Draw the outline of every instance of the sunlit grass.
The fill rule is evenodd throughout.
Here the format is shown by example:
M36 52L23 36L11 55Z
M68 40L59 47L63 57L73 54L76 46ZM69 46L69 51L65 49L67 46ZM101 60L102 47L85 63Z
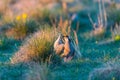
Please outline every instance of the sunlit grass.
M43 26L46 28L40 30L40 31L35 33L31 38L27 39L27 41L22 45L24 46L21 46L19 51L15 53L15 54L12 59L11 58L12 63L25 62L32 60L34 61L38 61L42 62L42 61L44 62L48 60L49 60L50 56L53 52L53 43L56 33L55 35L54 30L51 30L54 28L49 28L49 26L45 27L47 26Z
M27 14L24 13L21 15L16 16L16 18L14 22L12 22L11 28L7 30L6 29L6 34L8 37L12 37L18 40L20 39L24 39L24 38L37 30L38 27L39 29L39 27L38 23L34 20L33 19L29 19Z
M112 38L114 41L120 41L120 26L117 24L116 24L114 29L111 30Z
M92 1L88 0L81 1L77 0L82 4L79 6L72 7L68 7L76 4L69 3L65 12L66 12L65 14L57 8L57 10L53 9L49 10L44 8L48 3L46 4L46 0L44 0L45 4L42 8L42 10L41 10L35 6L35 8L31 9L31 11L27 13L25 12L20 12L14 13L14 10L13 13L9 12L9 7L16 4L17 0L3 0L3 1L7 1L6 5L1 5L0 10L0 16L1 14L0 21L0 80L8 80L6 79L15 80L20 80L18 79L25 80L105 80L103 79L110 80L119 80L120 70L119 65L120 59L119 61L120 54L119 56L120 50L119 46L120 44L120 28L119 24L118 27L114 27L113 25L117 23L119 23L120 19L119 13L119 9L109 7L109 3L105 4L107 12L108 23L108 27L104 29L104 25L101 26L99 23L99 14L98 9L96 6L97 4ZM57 37L59 32L65 36L69 36L68 35L72 38L77 53L81 52L80 55L83 55L78 58L76 58L71 61L67 63L62 62L62 58L55 54L53 50L53 44ZM89 12L96 25L97 23L96 28L91 27L93 28L91 29L95 29L91 31L90 22L88 16ZM75 21L75 25L71 26L72 22L70 20L71 15L75 13L76 14L78 19ZM80 22L79 23L80 28L76 31L73 30L77 27L76 21ZM112 25L114 29L110 32L109 28L111 28ZM10 1L10 5L11 6L6 6L9 2ZM61 16L63 17L60 21L59 17ZM52 1L48 0L47 1L51 2ZM18 1L22 1L23 0L18 0ZM67 6L65 5L64 9ZM67 8L69 11L67 12ZM53 23L52 25L52 21L53 19ZM92 36L91 38L91 34L92 32ZM110 39L110 43L109 41L108 39ZM107 63L110 62L110 64ZM67 20L65 19L68 18ZM45 24L47 23L48 25ZM105 44L108 43L110 44ZM30 62L33 61L35 62Z

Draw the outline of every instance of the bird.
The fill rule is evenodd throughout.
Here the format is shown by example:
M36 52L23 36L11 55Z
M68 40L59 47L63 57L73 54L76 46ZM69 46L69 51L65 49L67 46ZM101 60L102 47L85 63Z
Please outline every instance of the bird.
M62 35L60 33L57 39L54 43L54 49L55 53L59 55L63 53L64 47L64 43L62 39Z
M64 58L64 62L68 62L74 57L75 53L75 49L73 45L72 41L69 36L65 36L63 37L64 43L64 50L62 55L60 56Z

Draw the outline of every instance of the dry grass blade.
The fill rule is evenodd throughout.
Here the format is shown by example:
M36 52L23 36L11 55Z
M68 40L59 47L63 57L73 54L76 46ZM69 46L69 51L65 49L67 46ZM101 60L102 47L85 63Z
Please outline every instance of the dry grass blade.
M77 45L79 45L77 35L76 31L73 30L75 38L75 41Z
M80 58L81 56L81 54L79 46L78 37L76 31L72 31L74 32L74 37L75 41L73 41L74 43L74 45L76 53L75 54L77 58Z
M95 24L88 13L88 16L90 21L92 25L94 30L92 31L91 35L98 36L102 36L105 32L107 25L107 18L106 11L104 5L104 1L102 0L97 1L99 2L99 6L98 4L99 8L99 14L97 18L97 22Z

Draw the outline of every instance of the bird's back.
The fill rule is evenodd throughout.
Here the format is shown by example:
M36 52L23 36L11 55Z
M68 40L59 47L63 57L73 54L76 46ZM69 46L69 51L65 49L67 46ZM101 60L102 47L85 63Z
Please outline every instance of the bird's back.
M69 38L68 36L65 41L64 50L64 54L67 56L74 56L75 50L73 45L70 39Z

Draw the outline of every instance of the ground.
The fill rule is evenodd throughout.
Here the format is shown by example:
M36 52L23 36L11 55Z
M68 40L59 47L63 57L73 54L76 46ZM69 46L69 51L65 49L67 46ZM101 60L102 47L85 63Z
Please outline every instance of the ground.
M119 69L120 62L119 64L120 58L120 40L114 40L111 35L112 33L108 25L106 32L102 35L98 36L90 35L93 28L90 22L88 17L88 13L90 13L94 21L98 21L96 19L96 13L98 13L96 9L96 8L93 7L97 5L90 6L91 3L88 3L87 0L84 1L82 1L81 6L81 8L71 7L70 10L71 11L75 11L77 14L78 19L77 17L75 21L76 23L77 19L80 23L78 32L77 32L80 50L79 48L79 52L80 51L82 56L78 59L74 59L71 61L67 63L63 62L59 64L54 65L50 65L45 63L41 64L32 63L20 62L22 63L11 64L11 59L13 55L15 55L16 52L19 51L20 47L24 45L24 42L26 42L28 38L34 34L35 33L31 33L24 38L19 40L13 37L9 37L4 34L4 31L3 24L2 22L0 25L0 71L0 80L46 80L92 80L120 80L120 76L119 78L120 72L120 67ZM116 9L116 13L115 12L110 14L110 15L107 16L111 16L108 21L109 21L111 22L110 18L115 17L114 21L111 21L114 22L119 22L120 20L119 14L120 10ZM43 20L40 16L40 20L36 20L40 25L44 22L45 22L44 17L43 18L42 16ZM72 28L74 29L76 25L76 24L73 23ZM109 8L108 5L107 5L107 9L114 10L110 8L112 7L110 6ZM8 26L13 24L3 23L5 24ZM117 14L119 16L114 16L113 17L114 13ZM114 28L114 24L110 23L112 27L113 26ZM34 6L34 2L30 4ZM37 28L38 30L35 30L35 32L39 31L39 29ZM73 4L69 5L70 6L74 6L74 4ZM47 24L51 26L51 23L50 25L49 22ZM15 5L20 5L19 3ZM106 3L106 4L110 4L108 3L110 2ZM39 7L38 5L35 7ZM3 18L0 19L2 21ZM42 20L44 21L42 22L41 20ZM115 69L116 72L114 72ZM58 10L58 5L57 8ZM24 11L25 7L23 10ZM108 73L107 71L108 68ZM110 66L110 70L109 68ZM98 69L98 73L97 71ZM103 73L102 71L103 69ZM113 69L113 73L112 72ZM95 72L95 76L94 74ZM102 77L103 75L103 79Z

